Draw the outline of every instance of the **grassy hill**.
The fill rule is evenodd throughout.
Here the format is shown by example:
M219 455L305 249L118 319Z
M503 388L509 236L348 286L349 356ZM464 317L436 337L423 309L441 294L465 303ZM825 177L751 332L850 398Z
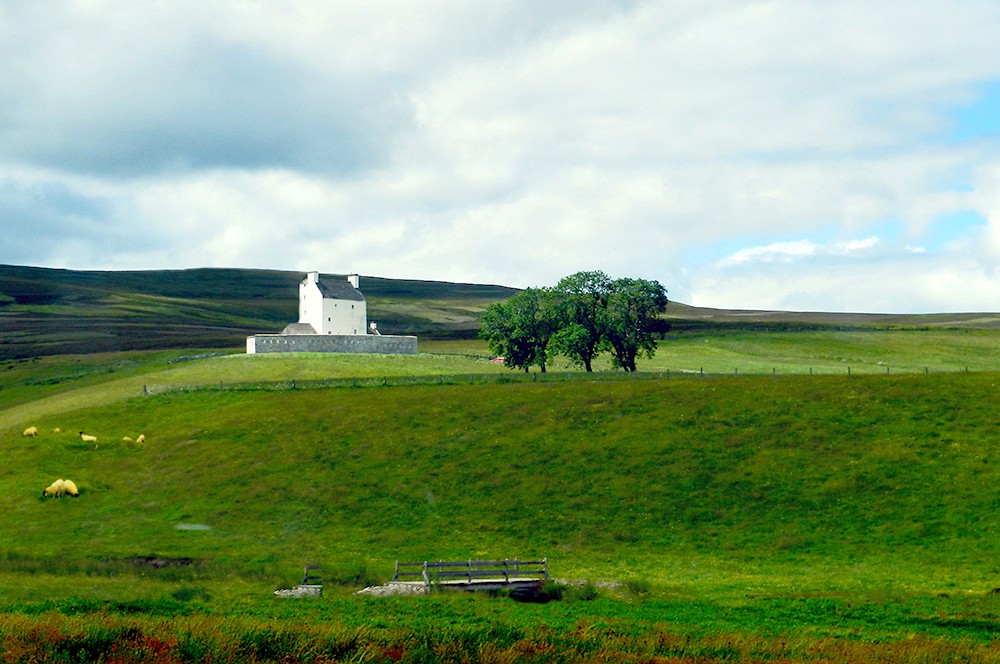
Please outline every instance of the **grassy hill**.
M408 314L446 339L422 338L419 356L247 355L185 350L182 342L209 339L212 320L234 315L247 304L205 296L206 281L226 282L219 270L174 281L169 292L141 292L150 274L136 272L130 285L96 272L46 300L45 270L17 286L5 281L4 336L24 352L59 353L101 342L100 324L117 316L134 325L189 311L190 338L173 327L163 349L33 356L0 361L0 502L5 528L0 543L0 643L10 661L31 661L41 634L51 661L109 660L110 644L127 644L143 662L166 642L187 653L184 661L324 661L437 661L550 661L554 652L576 652L566 661L989 661L1000 656L1000 579L996 395L1000 382L1000 333L990 315L884 318L699 310L672 304L672 330L636 377L605 370L588 376L557 361L550 374L520 374L490 362L482 343L455 337L474 329L474 311L505 292L503 288L386 281L376 301L403 321ZM352 591L390 576L394 559L547 556L556 578L599 583L599 600L533 608L446 597L364 601ZM305 563L320 563L327 583L323 600L282 604L270 591L296 583ZM10 322L31 315L64 322L48 347ZM257 299L277 305L299 275L263 272ZM75 479L82 492L78 499L41 500L40 490L58 477ZM134 307L142 297L162 298L158 313ZM99 436L96 447L75 435L80 429ZM242 321L226 329L242 343ZM40 428L38 438L21 437L28 425ZM278 329L290 318L274 308ZM121 439L146 435L142 447Z
M52 355L161 349L243 349L246 335L277 332L297 318L297 286L303 273L266 270L228 269L203 269L156 271L78 271L0 265L0 360ZM475 339L481 314L487 305L510 296L516 289L498 286L362 277L362 289L368 301L369 319L377 322L384 333L417 335L423 339ZM1000 314L947 314L915 316L703 309L671 302L665 316L675 334L896 329L1000 329Z
M240 348L249 334L276 332L297 319L297 286L304 274L295 272L235 269L203 269L160 271L78 271L0 265L0 359L58 354L177 348ZM478 316L488 303L506 298L515 290L503 287L363 277L362 287L368 301L370 320L377 321L384 332L394 334L415 334L435 338L474 337L478 328Z
M757 363L800 368L822 356L869 362L879 357L931 359L933 373L732 374L512 373L469 352L462 342L430 343L419 356L184 356L182 350L51 357L0 363L0 508L5 516L0 560L0 642L9 661L547 661L698 662L747 661L994 661L1000 612L995 447L998 430L993 403L1000 372L940 371L958 361L990 366L985 350L997 342L991 332L864 332L689 335L665 345L662 361L676 363L684 352L715 368L758 352ZM547 556L556 579L594 583L566 593L567 601L528 606L465 597L358 598L354 590L389 579L394 559ZM296 583L304 563L322 564L325 597L315 601L277 601L270 591ZM38 492L56 477L75 479L83 492L78 499L42 500ZM101 437L96 448L73 434L82 428ZM42 430L36 439L19 435L30 424ZM147 435L141 448L120 438Z
M131 559L146 555L194 558L207 584L233 577L266 593L306 561L319 561L330 568L366 569L384 579L394 559L547 555L561 577L613 580L632 575L686 594L804 593L902 587L928 592L986 590L998 585L996 485L1000 478L991 453L998 431L991 403L998 386L996 373L893 376L763 376L541 381L510 376L502 384L455 378L427 384L266 390L204 389L114 400L99 407L76 401L73 407L0 427L6 470L0 478L0 504L8 527L0 555L0 585L8 596L35 598L50 592L42 575L27 583L20 571L70 573L65 592L111 592L105 586ZM84 493L78 500L40 501L36 495L56 477L72 477ZM96 449L73 434L83 429L102 439ZM120 440L143 432L148 440L142 448ZM36 440L19 436L29 423L43 431ZM30 404L5 410L6 415L28 412ZM237 356L207 363L245 362Z
M1000 329L1000 313L990 312L977 312L930 314L899 314L808 312L703 308L672 302L668 307L665 317L676 331L805 331L812 330L843 331L871 329L887 330L902 329Z

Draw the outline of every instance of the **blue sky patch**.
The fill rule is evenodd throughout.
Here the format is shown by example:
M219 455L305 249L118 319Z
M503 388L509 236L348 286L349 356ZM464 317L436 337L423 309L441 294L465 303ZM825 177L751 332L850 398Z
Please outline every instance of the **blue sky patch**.
M1000 136L1000 81L995 81L982 88L982 94L976 101L969 105L955 110L952 115L956 125L952 137L958 140L969 140L982 137L993 137Z
M921 236L918 240L921 246L931 252L936 252L944 249L946 245L971 235L977 227L986 225L986 220L980 215L972 211L964 211L937 217Z
M829 226L796 234L784 234L767 237L743 237L729 238L713 244L694 248L685 255L687 265L695 268L725 260L744 250L771 246L786 243L808 242L820 248L833 248L840 243L860 242L874 237L885 252L892 254L904 247L917 247L929 253L939 253L945 250L949 244L969 237L977 228L987 223L982 216L972 211L964 211L939 216L920 233L910 234L905 223L898 218L888 218L850 231L838 226Z

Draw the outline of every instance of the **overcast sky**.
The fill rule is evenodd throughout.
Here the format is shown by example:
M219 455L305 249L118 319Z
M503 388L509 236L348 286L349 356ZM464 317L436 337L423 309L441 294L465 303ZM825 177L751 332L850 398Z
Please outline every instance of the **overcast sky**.
M81 269L263 268L542 287L581 269L659 280L673 300L711 307L878 312L999 311L1000 299L1000 3L996 0L661 0L250 1L202 0L0 0L0 263Z

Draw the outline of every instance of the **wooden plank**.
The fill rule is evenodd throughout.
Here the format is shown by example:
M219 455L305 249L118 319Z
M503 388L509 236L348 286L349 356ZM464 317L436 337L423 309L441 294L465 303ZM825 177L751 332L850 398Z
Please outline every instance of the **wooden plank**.
M430 561L414 563L409 563L397 562L397 567L410 566L433 568L466 567L470 565L474 566L485 567L501 568L505 565L513 565L526 567L539 566L545 567L548 560L522 560L513 559L496 561L488 560L456 561Z
M501 569L499 570L473 570L451 571L436 571L431 575L438 578L508 578L512 575ZM521 577L542 578L545 576L544 571L532 571L522 570L516 574Z
M397 581L404 577L421 577L427 585L437 582L458 583L464 580L470 583L480 583L488 581L511 583L516 579L537 581L549 578L548 573L547 558L539 560L489 560L396 562L393 580Z

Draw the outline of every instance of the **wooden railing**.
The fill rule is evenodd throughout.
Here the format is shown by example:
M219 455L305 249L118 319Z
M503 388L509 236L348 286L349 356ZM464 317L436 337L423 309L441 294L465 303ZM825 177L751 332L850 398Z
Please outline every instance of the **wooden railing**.
M420 580L428 587L435 584L452 585L501 584L508 585L527 582L541 582L549 579L547 557L540 560L520 560L516 559L491 560L396 562L393 581L413 581Z

